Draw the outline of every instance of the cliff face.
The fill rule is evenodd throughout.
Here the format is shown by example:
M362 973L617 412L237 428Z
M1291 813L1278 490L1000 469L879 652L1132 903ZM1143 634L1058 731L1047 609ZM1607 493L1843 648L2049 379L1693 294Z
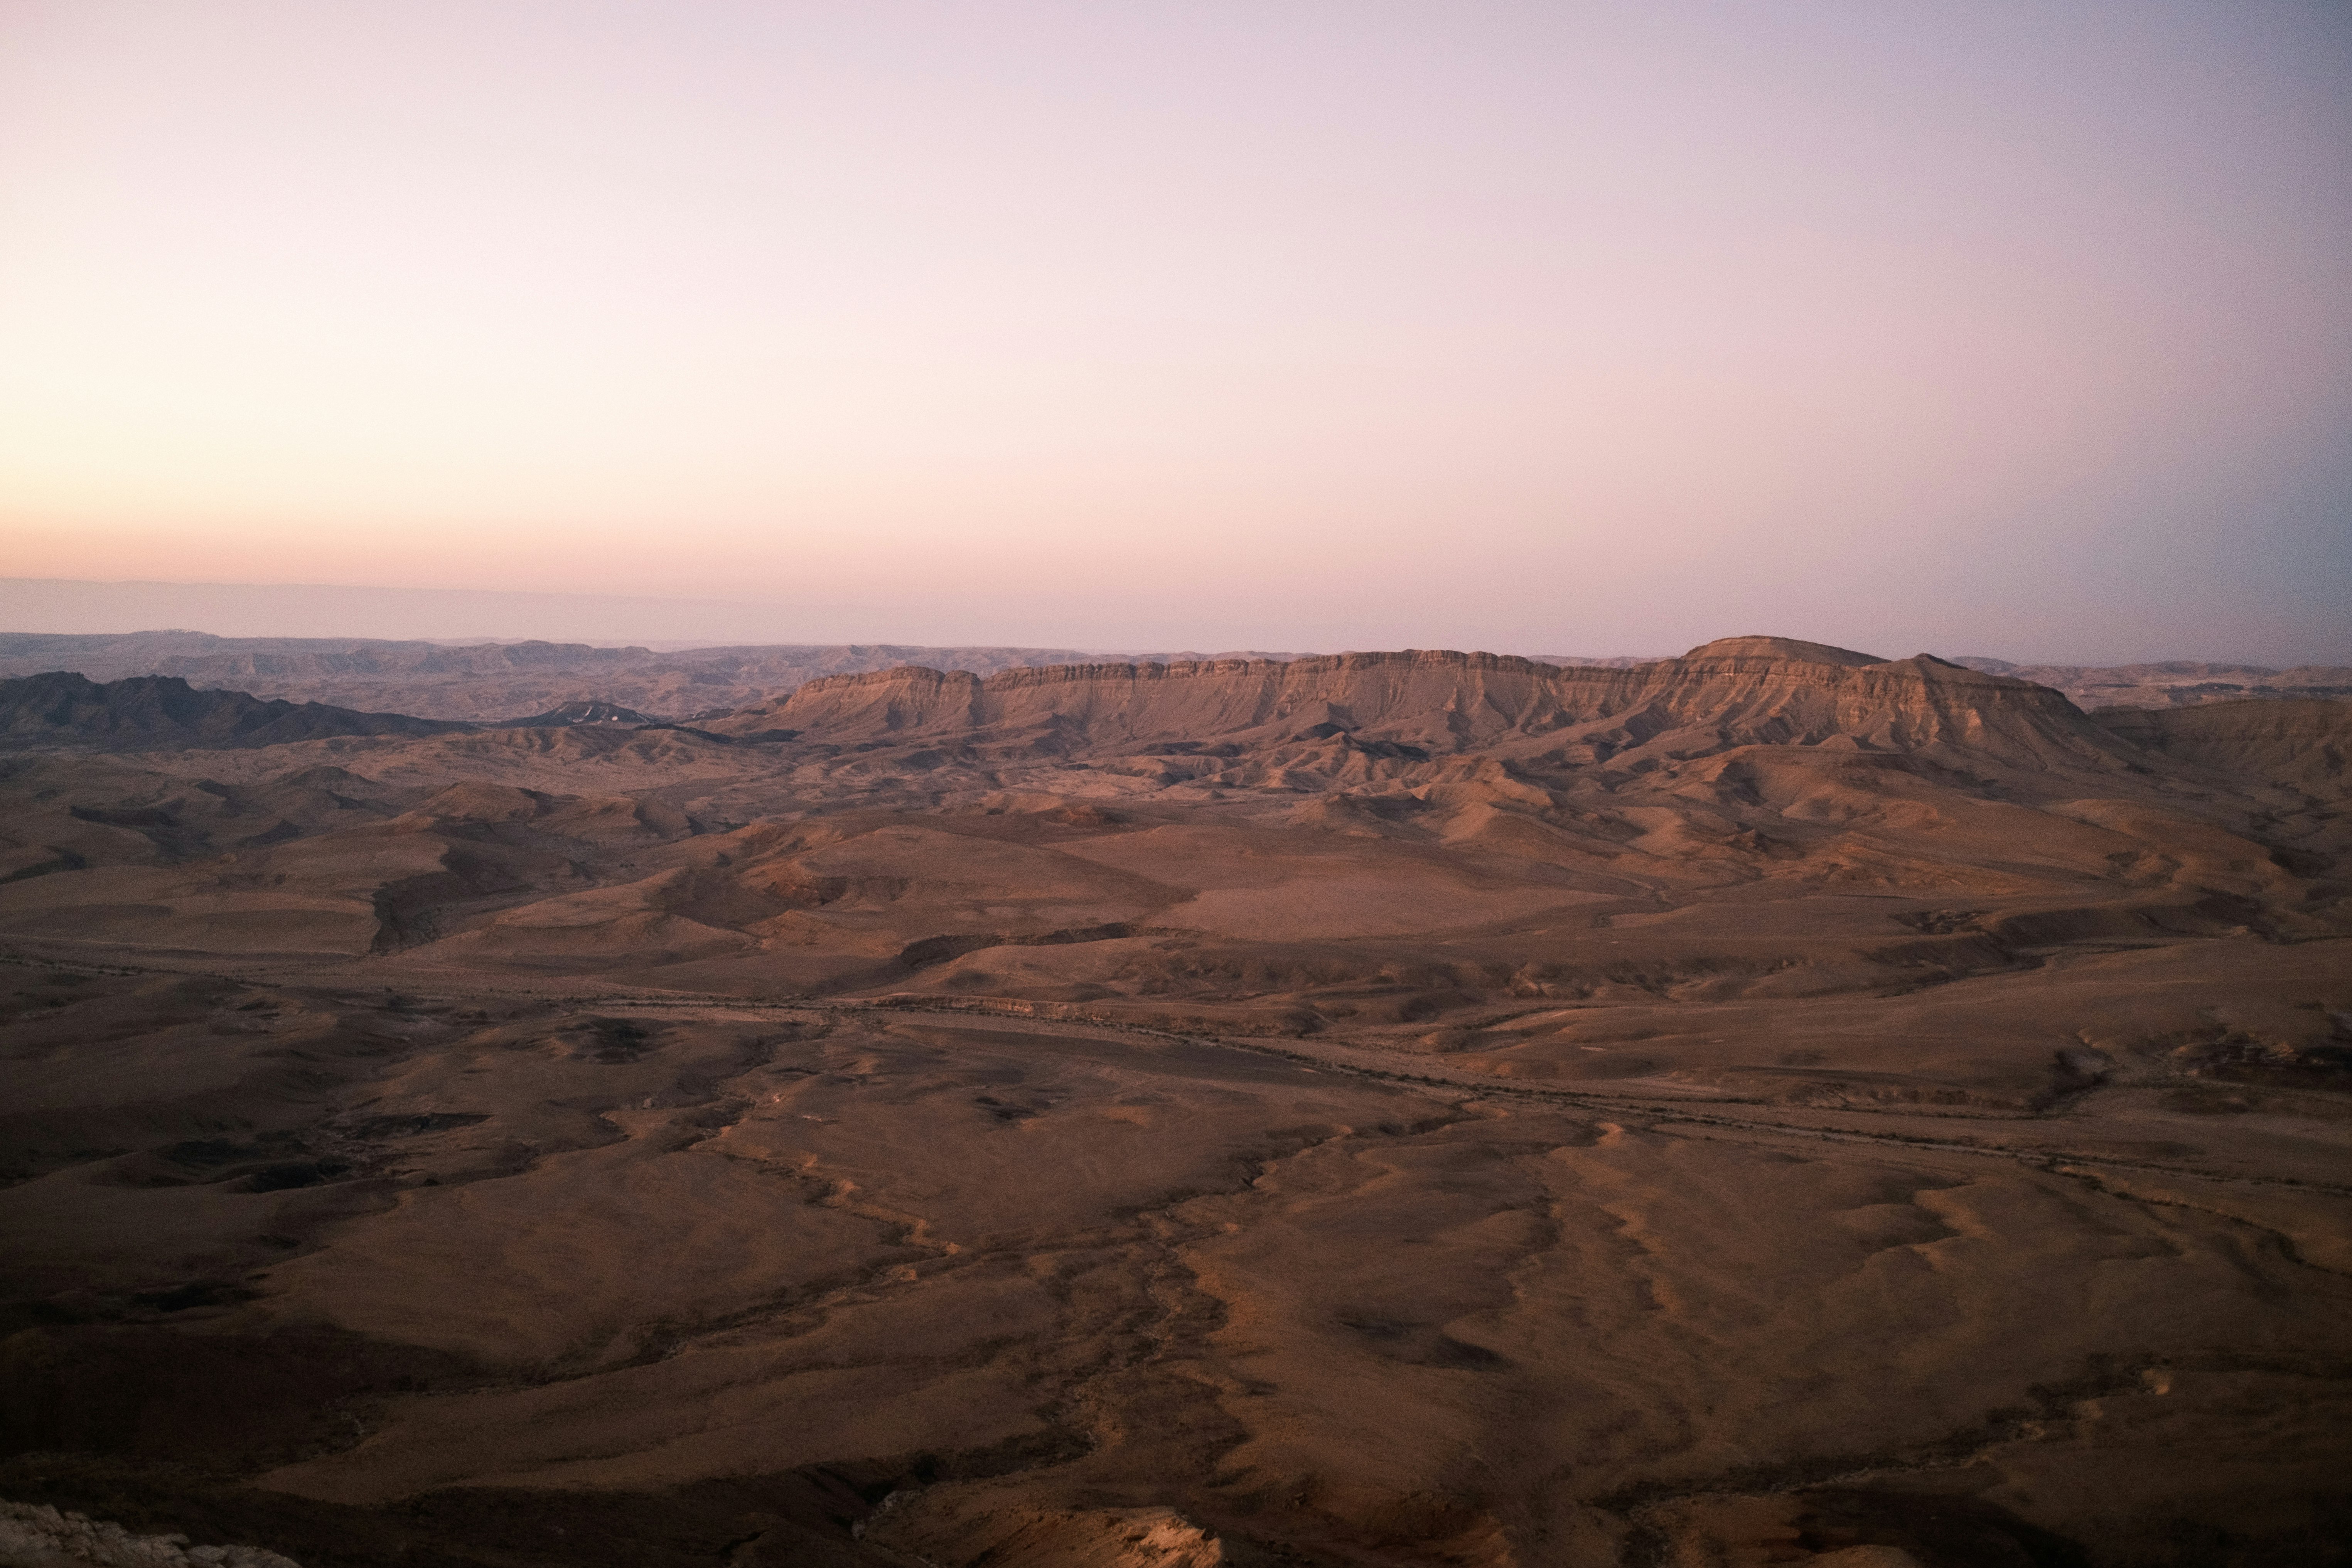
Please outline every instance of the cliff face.
M1248 748L1337 737L1437 754L1535 747L1570 762L1619 760L1634 751L1677 758L1743 744L1851 744L1865 750L1913 751L1951 744L2017 763L2111 762L2128 749L2054 691L1922 656L1897 661L1782 639L1744 637L1708 644L1680 658L1623 668L1558 668L1512 657L1437 651L1347 654L1288 661L1226 660L1181 664L1079 664L978 676L914 668L814 680L783 699L712 723L713 730L745 735L786 729L830 743L919 742L1052 745L1066 751L1221 742Z
M754 713L773 714L772 727L794 728L822 739L943 738L971 734L1006 739L1043 730L1093 744L1234 738L1276 741L1322 723L1403 741L1427 741L1446 732L1484 741L1564 719L1555 683L1561 672L1522 659L1475 654L1407 652L1325 656L1292 661L1223 660L1172 664L1087 664L1013 670L989 677L905 669L819 680ZM731 723L741 728L772 727L770 721L740 714Z
M469 728L463 724L261 699L239 691L200 690L173 677L143 677L100 684L73 673L57 672L0 681L0 743L12 747L116 751L245 748L339 736L367 735L429 735Z

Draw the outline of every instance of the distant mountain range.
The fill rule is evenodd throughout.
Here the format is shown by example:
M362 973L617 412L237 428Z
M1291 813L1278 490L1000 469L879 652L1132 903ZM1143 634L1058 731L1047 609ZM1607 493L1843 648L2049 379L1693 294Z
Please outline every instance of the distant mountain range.
M578 723L580 719L546 717L581 704L598 704L667 720L695 721L780 699L811 680L913 666L985 677L1010 669L1128 661L1170 664L1228 658L1288 661L1311 656L1254 650L1225 654L1174 652L1114 656L1068 648L892 645L751 645L670 649L534 641L466 644L355 638L224 637L190 630L90 636L0 633L0 678L70 669L99 682L151 675L177 676L194 687L235 690L259 697L478 723ZM2352 668L2310 667L2281 670L2249 665L2180 661L2108 668L2020 664L1972 655L1951 663L2046 685L2082 707L2158 708L2247 698L2352 697ZM1565 668L1628 668L1662 661L1629 656L1593 657L1534 655L1535 662Z
M1964 656L1952 661L1979 670L2028 680L2057 689L2085 710L2107 707L2156 708L2254 699L2326 699L2352 697L2352 667L2305 666L2282 669L2244 664L2173 661L2108 667L2018 664L1981 656Z
M1286 662L1235 659L1160 665L1094 663L978 675L916 668L823 678L775 701L704 721L710 732L750 740L796 738L852 746L920 744L1078 760L1119 754L1170 778L1277 772L1341 777L1384 762L1477 753L1536 766L1600 765L1636 773L1746 745L1841 745L1892 753L1939 748L2040 765L2060 757L2104 767L2121 751L2113 735L2048 688L1923 656L1891 661L1792 639L1740 637L1709 643L1681 658L1620 668L1564 668L1511 656L1415 650L1312 657Z
M468 723L197 689L178 676L136 676L104 684L60 671L0 681L0 745L14 750L125 752L238 749L347 737L424 737L541 729L641 732L698 746L758 747L798 742L830 753L912 748L921 754L1104 767L1155 786L1326 789L1475 754L1516 769L1589 769L1626 778L1755 745L1822 747L1942 758L1945 765L2143 771L2158 756L2230 773L2252 767L2317 799L2343 794L2343 701L2208 701L2084 712L2051 686L1926 655L1895 661L1791 639L1735 637L1674 659L1570 667L1507 656L1436 651L1033 666L982 674L916 666L821 677L766 700L680 722L609 701L572 700L528 716Z
M237 749L352 736L425 736L486 730L593 727L625 730L672 727L656 716L608 702L576 701L533 715L479 723L357 710L331 705L258 698L241 691L196 689L179 677L139 676L100 684L78 673L56 671L0 680L0 748L118 752Z
M573 702L601 702L675 718L725 710L780 696L811 679L914 665L985 674L1013 668L1099 661L1106 655L1075 649L885 645L713 647L675 651L535 641L454 645L421 640L226 637L193 631L148 631L116 635L0 634L0 678L68 669L101 682L144 675L177 675L195 686L455 721L511 723L510 715L549 712ZM1150 656L1163 660L1212 657L1195 652Z
M464 730L466 725L390 713L360 711L314 703L260 699L239 691L195 689L179 677L144 676L100 684L74 672L49 672L27 678L0 680L0 744L104 751L246 748L345 736L423 736Z

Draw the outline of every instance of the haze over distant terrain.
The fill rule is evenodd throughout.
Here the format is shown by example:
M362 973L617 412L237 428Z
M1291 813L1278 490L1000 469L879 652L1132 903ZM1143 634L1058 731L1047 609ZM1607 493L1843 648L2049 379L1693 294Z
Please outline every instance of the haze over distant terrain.
M289 584L0 578L0 632L80 637L135 637L144 629L175 627L200 637L470 643L544 641L677 652L719 646L913 647L923 646L875 634L910 622L902 610L862 611L726 600L697 601L632 596ZM2025 629L2005 657L1982 662L2033 671L2063 687L2076 671L2137 664L2204 664L2253 670L2339 668L2352 658L2352 640L2327 634L2285 641L2271 627L2233 633L2222 647L2199 647L2156 631L2109 663L2086 661L2107 639L2063 625ZM1534 631L1518 650L1552 659L1664 658L1672 652L1674 615L1661 615L1612 646L1599 628L1609 624L1578 607ZM1078 648L995 643L957 647L1018 647L1032 664L1078 655L1155 656L1130 639ZM2279 665L2247 664L2245 646L2269 643L2283 649ZM1916 641L1928 631L1907 623L1891 631L1895 641ZM2038 647L2046 658L2076 662L2030 663L2021 657ZM1954 633L1954 647L1983 641L1973 633ZM1494 639L1502 629L1490 624L1470 644ZM1581 642L1581 652L1548 652Z

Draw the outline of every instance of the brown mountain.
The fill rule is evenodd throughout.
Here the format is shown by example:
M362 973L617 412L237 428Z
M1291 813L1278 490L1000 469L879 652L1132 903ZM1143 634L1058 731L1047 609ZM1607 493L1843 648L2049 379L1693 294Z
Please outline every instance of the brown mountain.
M466 728L462 725L388 713L362 712L319 704L260 700L238 691L197 690L182 679L142 676L102 684L71 672L50 673L0 681L0 746L28 748L124 751L264 747L337 736L424 736Z
M911 665L985 676L1015 668L1106 662L1104 655L1072 649L891 645L765 645L653 649L531 641L463 645L377 639L224 637L189 630L101 635L0 633L0 678L70 668L100 681L150 674L178 675L198 687L238 689L260 696L452 720L503 722L511 714L546 711L576 701L604 701L670 719L688 719L772 701L809 680ZM2118 667L2029 665L1971 656L1952 662L2051 687L2083 707L2159 707L2256 698L2330 699L2352 695L2352 669L2317 666L2282 670L2255 666L2179 661ZM1621 669L1670 661L1540 654L1532 662L1565 668ZM1132 655L1132 662L1174 663L1239 658L1289 660L1295 654L1200 655Z
M2086 714L2050 688L1948 663L1746 637L1622 668L1435 651L838 674L698 729L598 723L356 734L208 750L29 751L0 768L0 1497L329 1563L983 1565L1709 1563L2203 1565L2333 1562L2352 1529L2344 1492L2352 1368L2352 703L2263 700Z
M1922 657L1896 661L1780 638L1738 637L1706 644L1681 658L1624 668L1562 668L1505 656L1445 652L1366 653L1274 661L1072 665L986 676L916 668L816 679L781 700L707 722L713 732L746 736L783 731L831 743L951 742L1006 752L1095 756L1122 750L1207 757L1235 751L1307 767L1350 756L1417 760L1476 752L1559 765L1592 763L1632 773L1743 745L1844 745L1865 751L1948 751L2021 762L2063 758L2094 768L2121 766L2114 737L2050 689Z

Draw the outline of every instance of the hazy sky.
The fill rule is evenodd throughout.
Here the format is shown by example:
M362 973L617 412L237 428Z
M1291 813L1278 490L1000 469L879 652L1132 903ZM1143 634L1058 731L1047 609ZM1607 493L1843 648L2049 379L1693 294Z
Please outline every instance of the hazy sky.
M544 0L0 0L0 574L667 596L774 605L778 638L1136 647L1469 647L1530 651L1654 651L1760 630L1868 647L2092 661L2168 656L2352 661L2352 5L2337 3L1529 3L1229 0L945 4Z

